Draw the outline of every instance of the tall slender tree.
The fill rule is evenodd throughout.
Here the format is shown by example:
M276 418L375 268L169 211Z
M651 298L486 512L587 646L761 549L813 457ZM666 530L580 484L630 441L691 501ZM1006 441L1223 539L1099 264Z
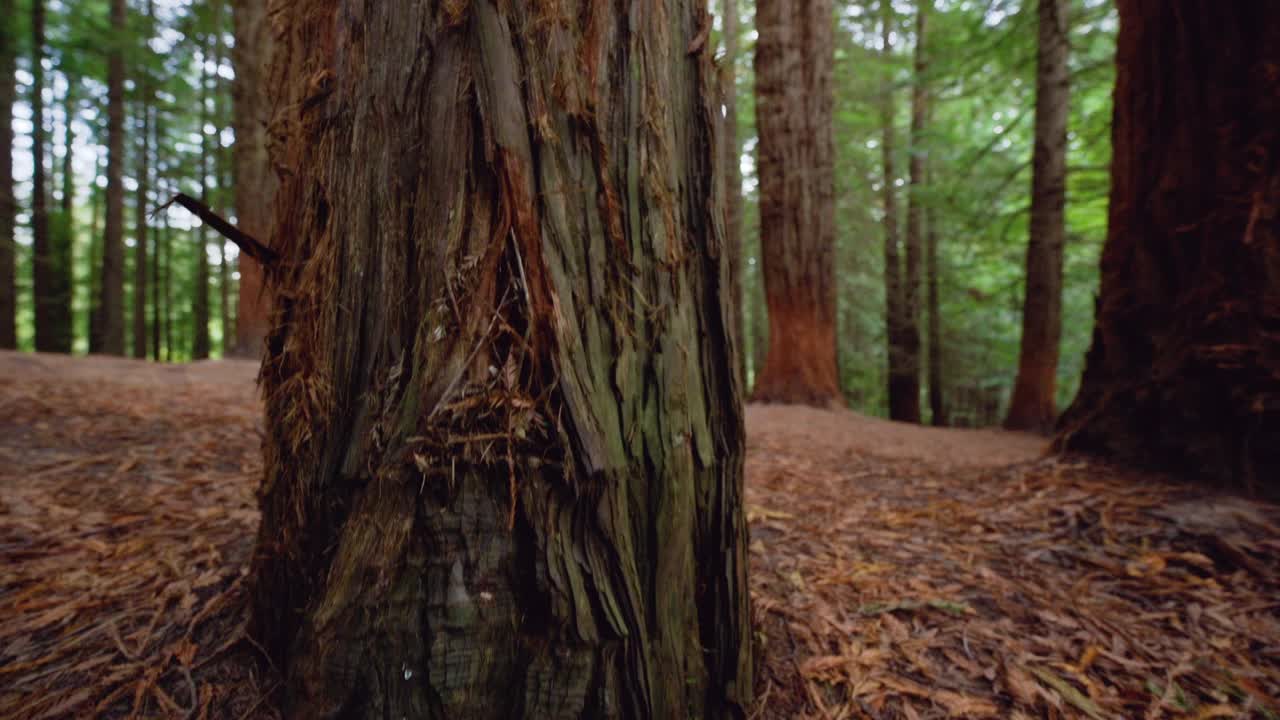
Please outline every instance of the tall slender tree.
M353 14L338 0L297 0L277 5L285 36L273 64L286 133L274 158L282 165L273 247L286 260L268 270L278 306L262 368L268 427L260 538L253 568L256 637L283 673L285 713L295 717L624 718L745 717L752 685L742 485L743 428L728 302L712 67L705 3L692 0L639 4L634 12L589 0L555 6L489 0L432 6L406 0L369 3Z
M98 186L98 180L102 175L102 161L100 153L94 153L93 173L90 179L90 240L88 252L89 278L89 306L87 316L87 325L88 348L90 353L100 353L102 349L102 320L101 297L102 275L102 246L101 223L103 195Z
M70 310L70 268L59 249L60 243L51 230L48 204L50 191L47 180L49 154L47 145L46 118L44 98L45 80L46 10L43 0L32 0L32 85L31 100L33 132L32 138L33 170L31 220L33 240L33 289L35 312L35 346L38 351L67 353L71 351L72 333Z
M920 417L918 367L913 371L908 358L911 352L905 337L907 328L905 287L900 247L896 152L896 119L895 82L890 71L893 61L892 37L895 15L891 0L881 0L881 57L886 68L882 89L881 108L883 175L882 200L883 204L885 300L889 411L891 419L907 422L918 422Z
M832 0L761 0L756 7L757 40L755 62L761 255L769 325L769 347L753 392L753 399L764 402L802 403L819 406L843 405L836 359L834 151L832 135L834 39Z
M100 304L101 329L101 352L112 355L125 355L124 275L125 271L123 231L124 219L124 196L123 173L126 158L124 150L124 103L125 61L124 40L127 36L127 10L125 0L110 0L110 12L113 41L108 53L108 138L107 179Z
M739 50L739 12L736 0L722 0L724 54L721 64L720 84L724 113L723 131L721 140L724 153L723 163L725 183L725 222L726 244L730 256L731 272L730 293L733 311L733 328L740 348L745 341L744 298L743 288L744 252L742 236L743 214L741 160L741 146L739 138L737 99L737 65ZM744 384L746 377L746 352L741 352L738 358L738 372Z
M926 274L928 321L927 327L928 341L928 395L930 408L931 424L937 427L947 426L949 422L945 403L943 341L940 293L940 273L938 247L939 239L935 212L927 208L925 221L926 233Z
M1280 497L1280 213L1280 14L1280 5L1269 3L1220 3L1209 0L1121 0L1114 115L1111 202L1094 336L1079 393L1059 423L1058 448L1098 452L1141 465L1165 468Z
M925 135L928 112L927 75L928 71L927 24L932 3L928 0L917 0L910 131L909 184L905 252L905 271L902 296L902 392L916 402L907 402L908 415L897 419L921 422L920 400L922 366L921 349L921 298L923 267L925 256L925 212L923 194L925 188L927 160Z
M235 76L232 87L233 115L232 119L236 140L233 146L234 200L236 218L241 229L264 243L272 236L272 203L277 181L268 156L267 124L274 104L269 96L266 69L272 56L274 41L267 13L267 0L232 0L235 44L231 53ZM269 323L270 299L263 284L262 270L255 260L241 254L238 261L239 281L236 321L236 355L259 357Z
M138 91L137 184L136 194L132 334L133 356L139 358L148 358L148 343L147 310L149 267L148 259L149 237L150 147L150 123L153 99L153 85L150 62L140 62L135 73ZM154 2L148 0L145 6L145 19L146 31L140 35L140 57L147 57L151 55L150 43L154 13Z
M208 242L205 222L196 227L196 248L193 278L192 312L193 322L192 358L198 360L210 358L211 342L209 329L210 317ZM210 79L207 65L212 55L210 51L215 41L210 36L201 48L200 111L199 115L200 137L198 172L201 201L207 205L210 199L209 167L210 141L207 129L210 121L209 102L209 91Z
M12 125L13 107L17 97L16 76L15 77L18 38L14 22L0 23L0 115L3 119L0 123L0 349L13 349L17 347L16 315L17 311L16 254L15 228L16 220L16 202L14 192L12 157L14 146L14 134ZM11 18L15 15L15 0L0 0L0 17Z
M1059 361L1062 319L1063 255L1065 240L1066 158L1070 95L1068 11L1069 0L1039 0L1035 127L1029 240L1026 257L1026 279L1018 372L1005 428L1043 432L1050 431L1056 418L1056 379Z

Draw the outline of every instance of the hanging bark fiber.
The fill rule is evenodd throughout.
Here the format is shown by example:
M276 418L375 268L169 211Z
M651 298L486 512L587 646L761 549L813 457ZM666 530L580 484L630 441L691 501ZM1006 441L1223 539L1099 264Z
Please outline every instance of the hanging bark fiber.
M282 258L268 278L276 308L262 373L267 419L261 529L254 564L254 633L284 674L283 704L290 717L417 718L743 717L751 687L742 482L743 429L726 282L712 104L714 70L701 42L710 19L699 2L636 3L626 12L598 2L349 2L308 0L274 3L278 27L272 71L281 110L273 120L273 161L281 170L271 248Z
M1164 2L1159 0L1127 0L1120 3L1112 194L1109 231L1102 261L1102 281L1094 339L1079 395L1059 424L1058 448L1098 452L1280 497L1280 214L1280 6L1273 3Z

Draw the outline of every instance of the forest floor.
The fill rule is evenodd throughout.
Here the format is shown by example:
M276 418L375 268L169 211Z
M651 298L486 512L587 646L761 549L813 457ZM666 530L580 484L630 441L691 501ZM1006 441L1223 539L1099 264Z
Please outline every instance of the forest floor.
M919 428L850 413L774 406L748 408L747 504L757 665L755 718L1280 718L1280 508L1078 459L1045 458L1040 438L1001 432ZM79 359L0 353L0 718L79 717L275 717L265 698L275 680L258 669L243 641L244 580L257 522L254 497L261 427L252 363L230 361L164 366L120 359Z

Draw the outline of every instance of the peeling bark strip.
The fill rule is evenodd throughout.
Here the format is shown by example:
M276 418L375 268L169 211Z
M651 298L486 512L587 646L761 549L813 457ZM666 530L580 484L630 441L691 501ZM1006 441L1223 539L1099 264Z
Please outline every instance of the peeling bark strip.
M836 321L832 115L833 105L833 13L831 0L760 0L755 13L759 36L755 56L760 191L761 243L764 281L769 320L769 349L752 395L755 401L810 404L816 406L843 405L836 362Z
M1110 215L1094 339L1079 395L1059 424L1058 448L1099 452L1280 497L1280 214L1280 5L1273 3L1220 3L1207 0L1125 0L1120 2Z
M261 531L254 563L255 634L284 673L283 705L292 718L422 718L743 717L751 686L742 478L743 436L717 183L710 53L687 54L706 16L701 2L406 2L276 0L271 9L278 26L272 74L279 109L270 128L280 182L271 247L282 256L273 290L276 312L262 372L268 423Z

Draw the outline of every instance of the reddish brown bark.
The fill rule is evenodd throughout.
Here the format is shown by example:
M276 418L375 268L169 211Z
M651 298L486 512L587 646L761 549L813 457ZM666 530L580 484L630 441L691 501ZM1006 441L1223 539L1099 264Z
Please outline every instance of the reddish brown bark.
M236 140L233 146L234 201L237 224L246 233L263 242L269 242L272 226L272 203L277 183L268 156L267 124L273 108L268 92L267 68L273 52L274 40L267 12L267 0L232 0L235 43L231 56L236 75L232 87L233 115L232 119ZM250 357L261 356L265 336L269 327L271 302L263 283L262 268L256 261L242 254L238 260L239 279L234 354Z
M833 18L831 0L762 0L756 7L757 44L755 56L762 269L769 320L769 344L763 367L757 378L752 399L761 402L798 403L820 406L843 405L836 359L836 319L832 116Z
M1069 59L1068 0L1039 0L1039 45L1037 59L1037 82L1030 233L1026 258L1026 278L1019 366L1009 411L1004 424L1009 429L1046 432L1052 429L1056 414L1056 381L1060 352L1062 313L1063 253L1065 236L1066 157L1070 94Z
M1280 497L1280 212L1280 4L1246 2L1122 0L1120 10L1113 138L1112 192L1095 331L1080 392L1059 424L1057 448L1104 453L1139 465L1154 466Z

